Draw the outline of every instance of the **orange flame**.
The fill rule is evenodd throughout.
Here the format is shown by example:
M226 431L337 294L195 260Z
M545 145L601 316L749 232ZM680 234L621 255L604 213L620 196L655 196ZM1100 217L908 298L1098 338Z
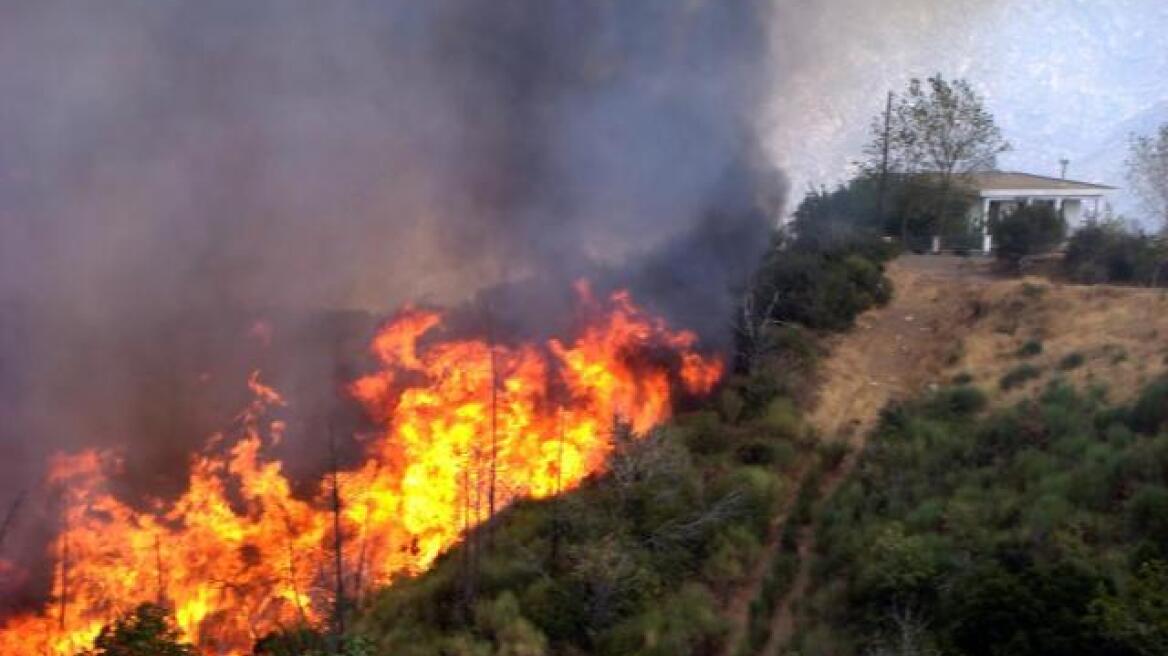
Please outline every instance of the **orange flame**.
M357 596L398 576L420 573L468 531L517 498L556 495L601 469L611 448L608 432L617 416L642 432L667 417L676 384L689 393L706 394L722 374L721 363L697 354L694 334L671 329L636 306L626 292L614 294L603 309L582 286L581 295L596 317L571 343L504 345L478 340L427 341L443 326L441 314L412 308L402 312L375 336L371 349L384 368L352 383L349 389L382 427L360 468L338 473L342 560L348 595ZM243 655L258 637L278 628L323 621L332 602L334 531L330 504L332 477L320 482L316 499L296 498L279 462L264 457L264 447L278 441L284 424L263 419L271 408L284 404L279 395L252 375L253 402L241 416L242 432L223 454L224 436L213 437L206 452L193 460L186 492L174 504L145 513L131 508L110 494L105 472L116 463L110 455L90 451L55 458L49 480L64 491L62 526L51 552L55 565L54 600L40 613L11 617L0 631L0 655L70 655L89 645L104 624L141 601L157 600L172 607L184 636L209 654Z

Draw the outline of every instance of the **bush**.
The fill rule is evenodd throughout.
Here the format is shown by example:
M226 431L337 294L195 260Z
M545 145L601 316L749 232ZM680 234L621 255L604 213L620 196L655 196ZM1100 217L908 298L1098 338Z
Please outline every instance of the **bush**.
M1087 284L1120 283L1151 285L1165 284L1165 263L1168 258L1168 249L1163 242L1141 232L1128 230L1123 224L1117 221L1090 224L1076 231L1069 241L1064 266L1066 275L1074 281Z
M728 387L721 391L718 398L718 406L720 414L725 421L732 424L737 422L741 416L746 404L741 395L734 388Z
M799 413L792 399L781 397L773 400L767 407L765 415L759 420L761 425L773 436L782 439L795 440L799 438L802 432L802 421Z
M169 614L168 610L155 604L142 604L132 612L117 619L114 623L103 628L95 640L93 649L84 651L78 656L198 656L194 646L180 641L180 633Z
M926 407L930 415L944 419L974 414L985 408L988 402L985 394L979 389L970 385L960 385L940 390L932 395L926 402Z
M1168 376L1154 382L1145 389L1132 409L1130 419L1131 427L1138 432L1149 434L1153 434L1163 429L1168 422Z
M677 422L683 431L687 448L695 454L704 455L711 455L723 453L730 448L730 441L725 432L725 427L721 422L717 414L710 411L701 411L677 417Z
M1039 355L1043 352L1043 345L1041 341L1035 340L1029 340L1020 346L1016 353L1017 357L1026 358L1033 357Z
M1010 370L999 380L999 385L1002 390L1009 390L1022 385L1031 380L1038 378L1041 374L1041 369L1029 364L1023 364Z
M851 449L850 445L846 441L840 440L834 440L820 443L818 450L820 454L822 465L826 471L834 471L840 466Z
M1063 241L1066 235L1066 223L1062 216L1052 207L1045 205L1025 205L1012 212L991 221L989 226L993 239L995 253L997 257L1015 264L1024 257L1051 251Z
M874 306L885 304L891 297L891 284L883 272L883 261L862 243L848 243L825 250L805 249L786 244L773 249L756 274L753 307L770 310L769 319L786 323L796 323L810 329L835 331L849 328L860 313Z
M1081 367L1086 361L1085 356L1079 352L1073 352L1063 357L1059 362L1057 366L1059 370L1066 371L1072 370Z

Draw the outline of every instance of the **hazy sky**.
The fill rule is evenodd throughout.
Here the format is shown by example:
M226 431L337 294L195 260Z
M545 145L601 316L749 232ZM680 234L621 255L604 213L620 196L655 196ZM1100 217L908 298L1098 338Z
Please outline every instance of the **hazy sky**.
M764 118L769 128L768 150L788 171L797 192L811 184L832 184L846 177L849 163L859 154L871 117L880 111L886 90L903 88L908 78L941 72L949 77L967 77L984 95L1014 149L1000 160L1001 167L1057 176L1060 157L1072 159L1069 175L1123 186L1122 165L1129 131L1145 131L1168 118L1168 3L1163 0L990 0L981 2L880 0L870 2L830 0L820 3L779 2L775 39L781 52L798 47L804 59L797 68L775 67L773 99ZM1139 210L1121 193L1116 196L1117 208L1134 216Z

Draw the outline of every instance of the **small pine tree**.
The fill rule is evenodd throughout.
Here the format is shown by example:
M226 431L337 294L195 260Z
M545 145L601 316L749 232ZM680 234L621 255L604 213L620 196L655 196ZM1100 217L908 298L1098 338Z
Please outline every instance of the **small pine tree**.
M1051 251L1064 241L1067 229L1065 219L1054 208L1044 205L1027 205L992 221L990 227L997 258L1017 264L1024 257Z
M181 641L180 631L174 624L167 609L155 604L146 603L137 607L133 612L119 618L111 625L105 626L95 640L93 649L81 652L78 656L197 656L198 652L193 645Z

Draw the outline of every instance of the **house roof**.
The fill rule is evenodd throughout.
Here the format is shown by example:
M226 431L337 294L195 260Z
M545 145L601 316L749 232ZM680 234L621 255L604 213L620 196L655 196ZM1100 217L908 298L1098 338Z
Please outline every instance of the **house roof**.
M962 177L965 182L976 191L993 190L1033 190L1037 189L1067 191L1085 191L1104 192L1115 189L1115 187L1064 179L1010 171L988 171L968 174Z

